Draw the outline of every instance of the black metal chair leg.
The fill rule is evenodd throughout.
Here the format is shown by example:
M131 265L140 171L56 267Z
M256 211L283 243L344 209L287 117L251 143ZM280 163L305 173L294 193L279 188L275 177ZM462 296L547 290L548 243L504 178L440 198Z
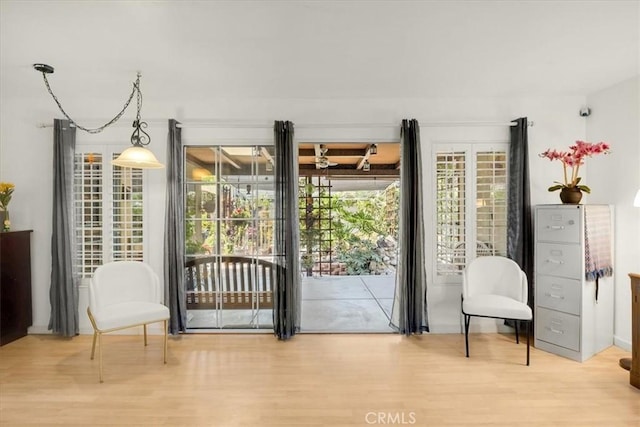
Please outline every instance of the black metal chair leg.
M469 352L468 333L469 331L470 317L472 317L465 314L464 316L465 326L465 339L466 355L467 359L469 356Z
M528 325L527 338L527 366L529 366L530 362L530 338L532 327L531 329L532 321L529 321L527 327Z
M518 320L514 320L515 329L516 343L519 344L519 322Z

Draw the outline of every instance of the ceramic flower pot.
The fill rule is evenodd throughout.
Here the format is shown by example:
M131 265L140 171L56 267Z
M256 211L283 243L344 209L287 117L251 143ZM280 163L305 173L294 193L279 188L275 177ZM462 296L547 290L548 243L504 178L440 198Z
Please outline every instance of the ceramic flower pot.
M576 187L562 187L560 194L560 198L563 204L579 204L582 197L582 193L580 189Z

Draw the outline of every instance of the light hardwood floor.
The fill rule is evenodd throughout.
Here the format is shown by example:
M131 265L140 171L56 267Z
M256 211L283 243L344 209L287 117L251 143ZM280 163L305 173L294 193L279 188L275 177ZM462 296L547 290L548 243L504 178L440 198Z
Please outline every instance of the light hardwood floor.
M0 348L0 425L85 425L256 426L364 426L373 425L462 426L479 425L526 426L640 426L640 391L629 385L629 374L618 366L618 359L629 354L614 346L582 364L532 348L531 366L525 366L525 344L516 345L511 335L473 334L470 341L471 359L464 358L464 335L425 335L408 338L396 335L299 335L284 343L267 334L196 334L170 338L168 363L163 366L161 336L149 336L149 347L143 348L141 336L108 335L104 337L105 383L98 383L98 360L90 361L91 336L84 335L69 339L32 335Z

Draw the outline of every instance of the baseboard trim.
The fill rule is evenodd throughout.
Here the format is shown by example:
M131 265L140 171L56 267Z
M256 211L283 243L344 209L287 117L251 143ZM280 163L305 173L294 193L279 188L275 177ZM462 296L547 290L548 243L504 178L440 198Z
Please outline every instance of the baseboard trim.
M618 337L614 336L614 345L623 349L623 350L631 352L632 350L632 344L630 341L624 340Z

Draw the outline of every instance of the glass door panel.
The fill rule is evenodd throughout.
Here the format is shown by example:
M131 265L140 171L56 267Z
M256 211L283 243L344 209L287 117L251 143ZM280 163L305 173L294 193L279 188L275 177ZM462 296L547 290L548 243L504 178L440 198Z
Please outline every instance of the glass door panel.
M208 147L186 147L186 212L185 216L186 238L185 252L187 261L186 280L189 328L272 328L272 274L274 191L272 156L272 146L212 146Z

